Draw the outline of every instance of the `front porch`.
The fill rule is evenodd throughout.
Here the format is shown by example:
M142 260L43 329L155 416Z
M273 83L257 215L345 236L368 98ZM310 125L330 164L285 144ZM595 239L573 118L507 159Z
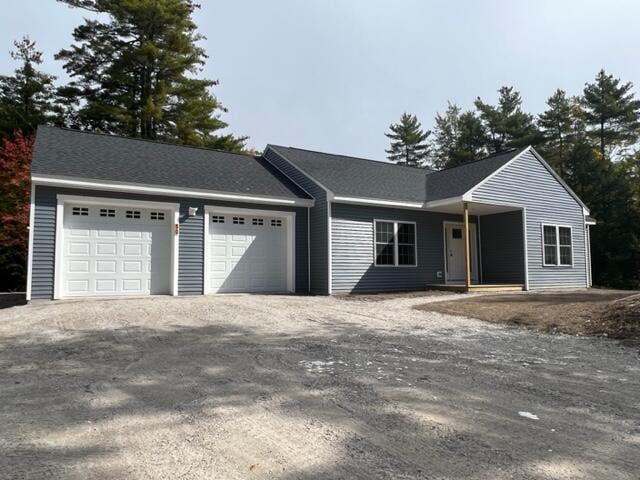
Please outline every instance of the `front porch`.
M512 292L525 290L524 284L472 284L468 286L461 284L433 284L431 285L427 285L427 289L434 290L450 291L459 293L490 292Z
M443 225L444 269L442 273L443 283L427 285L427 288L457 292L511 292L527 290L526 239L526 213L524 208L513 205L499 205L459 200L439 205L433 210L441 212L461 215L461 221L445 221Z

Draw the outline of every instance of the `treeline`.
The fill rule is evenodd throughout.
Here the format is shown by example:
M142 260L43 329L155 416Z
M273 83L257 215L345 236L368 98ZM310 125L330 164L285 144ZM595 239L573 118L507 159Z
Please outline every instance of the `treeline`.
M32 137L38 125L46 124L127 136L236 151L244 150L246 138L220 132L228 125L219 117L226 109L211 91L219 82L199 77L208 55L197 43L205 37L198 33L192 16L199 6L190 0L129 0L125 2L109 0L58 0L67 6L86 10L93 15L73 30L74 43L54 56L62 64L71 81L61 85L55 77L41 69L43 58L34 41L27 37L15 42L11 56L19 65L13 73L0 77L0 290L23 289L25 285L28 241L28 223Z
M450 102L445 112L436 114L432 131L424 130L415 115L403 114L399 122L391 125L387 136L392 139L388 152L389 159L396 162L439 169L453 167L502 151L532 145L559 174L590 208L598 223L592 230L593 273L595 285L622 288L640 288L640 102L636 99L631 82L624 82L601 70L592 83L587 83L580 95L572 96L559 88L547 99L545 111L536 115L523 111L521 94L512 87L499 88L497 103L491 104L478 97L472 109L465 110Z

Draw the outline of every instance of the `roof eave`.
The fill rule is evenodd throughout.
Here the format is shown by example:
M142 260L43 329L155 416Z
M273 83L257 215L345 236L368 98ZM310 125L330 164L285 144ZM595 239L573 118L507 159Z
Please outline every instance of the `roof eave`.
M149 194L208 199L214 199L224 201L233 201L237 202L295 206L306 207L312 207L315 203L313 199L279 197L275 196L246 194L235 192L228 192L156 185L149 184L116 182L104 180L41 174L32 172L32 183L36 185L110 191L129 193Z

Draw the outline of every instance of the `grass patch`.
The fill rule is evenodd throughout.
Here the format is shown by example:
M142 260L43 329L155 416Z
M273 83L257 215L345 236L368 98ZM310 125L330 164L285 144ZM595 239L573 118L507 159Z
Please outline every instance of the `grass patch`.
M592 290L577 292L509 294L473 297L465 299L424 304L413 308L421 310L475 318L494 323L519 325L552 333L564 333L576 335L594 335L622 339L640 340L640 293L629 291Z

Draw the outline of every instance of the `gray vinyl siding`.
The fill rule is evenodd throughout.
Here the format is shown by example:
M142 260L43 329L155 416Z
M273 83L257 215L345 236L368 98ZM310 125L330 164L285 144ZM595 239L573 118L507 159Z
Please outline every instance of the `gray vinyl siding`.
M310 291L314 294L325 294L329 293L328 276L328 226L329 210L326 191L301 171L274 151L268 148L263 157L315 199L315 205L309 209L309 218L310 226L309 230L310 268Z
M528 151L513 161L473 192L473 201L492 203L504 203L526 207L526 227L528 254L528 282L530 288L561 287L587 287L586 244L585 240L584 213L582 207L576 200L533 154ZM543 267L542 240L542 225L547 223L572 226L573 258L573 267Z
M444 220L461 221L462 216L422 211L332 203L332 293L424 290L428 284L440 284L444 282L444 241L443 224ZM375 266L374 257L374 220L387 220L416 222L417 230L417 266L388 267ZM437 277L437 272L441 272L441 278Z
M53 293L55 262L55 238L57 194L175 203L180 203L179 269L178 274L178 291L180 295L203 294L204 250L204 205L267 210L283 210L296 212L295 251L295 288L297 293L308 293L307 254L307 207L288 207L260 204L210 201L201 199L146 195L76 189L67 189L44 186L35 186L35 206L34 229L32 292L32 299L52 299ZM188 207L198 207L197 216L189 217Z
M486 284L525 284L523 231L521 210L511 212L480 216L480 237L482 272L482 282Z

